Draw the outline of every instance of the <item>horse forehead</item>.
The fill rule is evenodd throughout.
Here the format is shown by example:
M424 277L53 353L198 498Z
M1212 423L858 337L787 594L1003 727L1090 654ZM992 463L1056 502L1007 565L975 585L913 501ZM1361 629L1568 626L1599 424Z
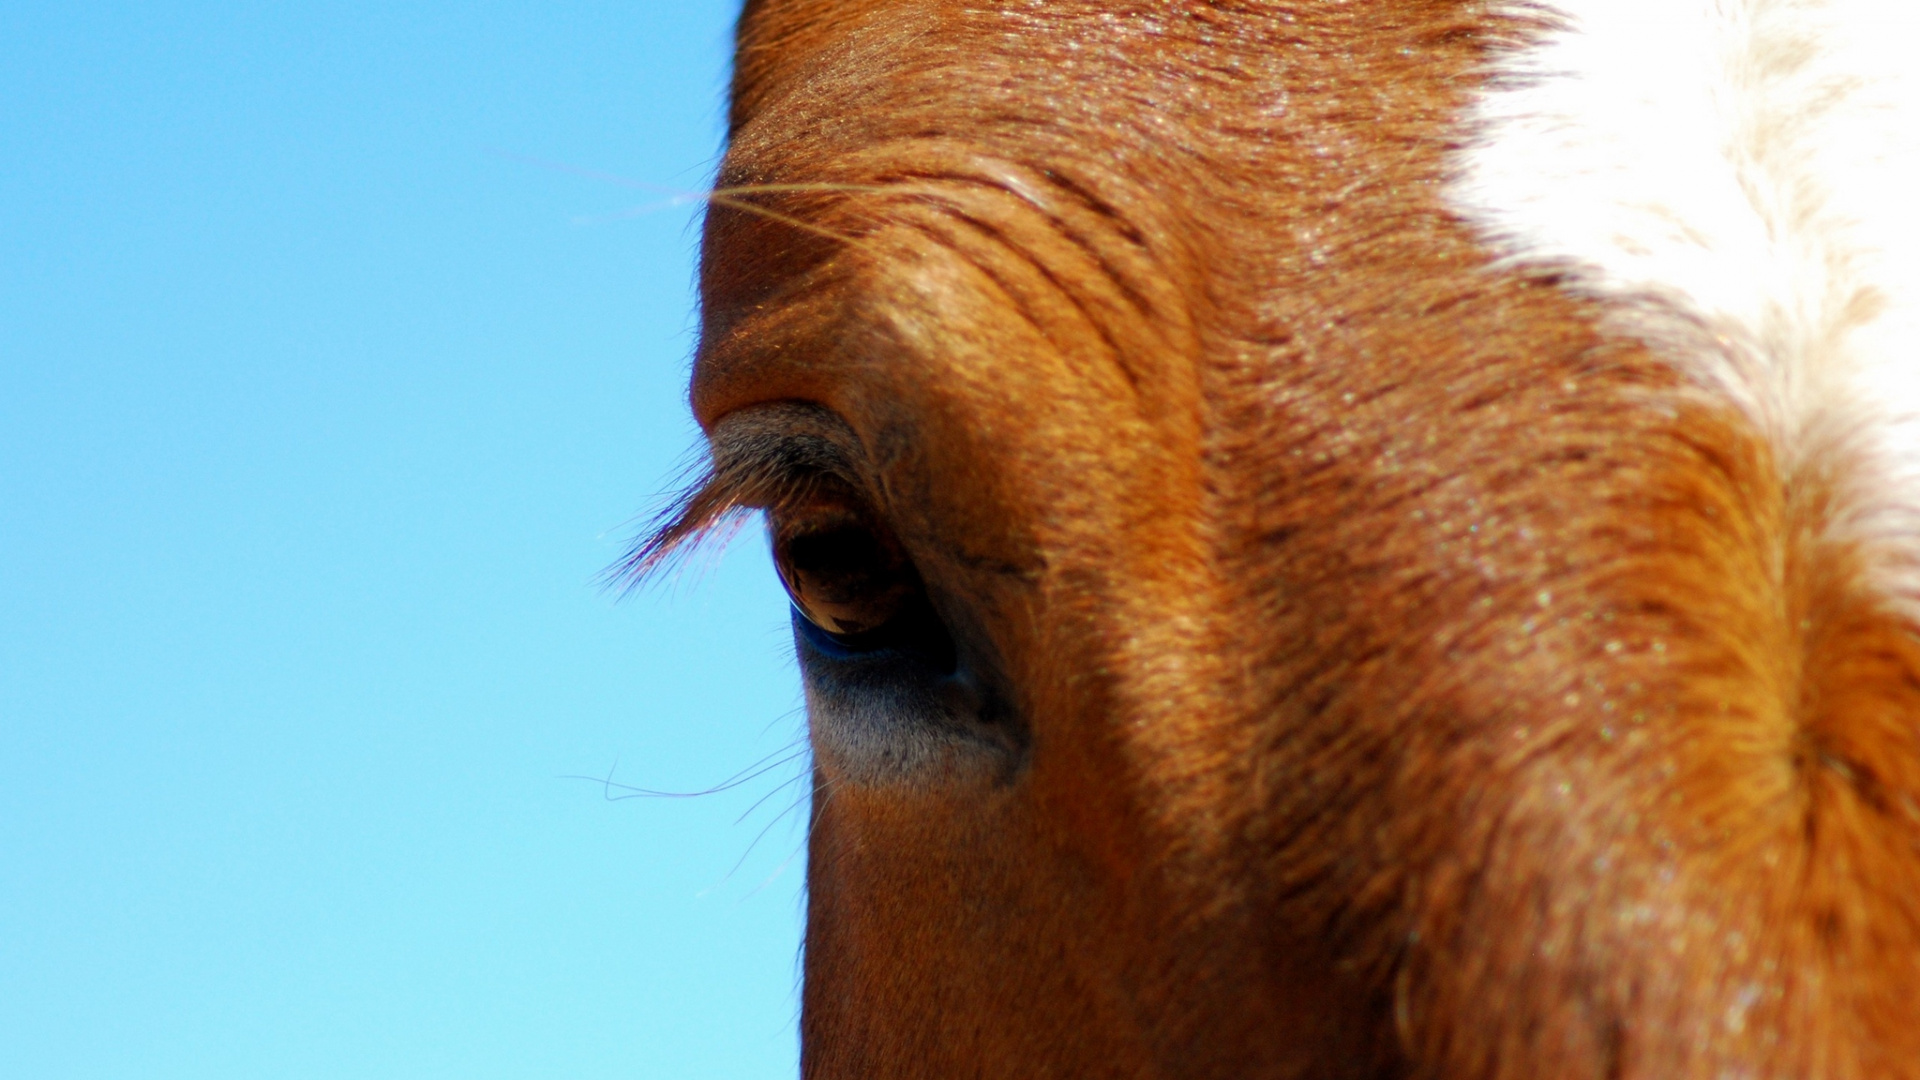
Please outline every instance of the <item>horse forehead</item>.
M759 393L811 391L842 376L818 346L852 301L883 315L914 266L867 259L864 273L821 272L859 261L860 251L830 235L797 233L791 219L836 220L824 203L860 204L942 179L1001 189L1059 226L1068 203L1098 219L1054 230L1012 230L991 219L999 257L1032 262L1069 293L1111 284L1152 327L1117 362L1163 369L1147 398L1178 397L1184 410L1219 368L1260 367L1285 382L1273 344L1338 321L1345 342L1321 334L1311 343L1325 362L1367 347L1359 309L1379 308L1408 278L1378 272L1396 253L1355 249L1383 230L1415 218L1425 235L1440 217L1441 153L1475 50L1445 37L1465 20L1448 5L1378 6L1371 24L1298 4L1224 13L1203 5L1125 14L1096 3L979 5L818 1L752 4L743 22L732 140L721 188L770 191L752 197L786 217L751 220L722 209L709 222L706 331L694 398L703 418ZM1440 264L1427 258L1411 301L1476 284L1456 235ZM1263 393L1241 378L1226 397ZM1115 335L1112 319L1078 336ZM821 294L841 300L834 312L815 302ZM1435 43L1416 58L1407 41ZM813 185L814 193L770 190Z
M1122 11L1098 0L1067 0L983 5L944 0L772 0L748 5L741 22L732 98L734 127L784 101L824 94L845 104L847 92L896 89L917 72L936 76L935 97L1007 103L1044 86L1056 94L1033 102L1034 111L1056 121L1070 121L1078 98L1105 106L1154 95L1164 109L1182 98L1202 104L1207 95L1196 91L1217 80L1219 58L1235 51L1271 53L1259 29L1293 17L1276 6L1275 17L1251 10L1223 14L1204 5L1170 5L1159 11ZM1161 76L1171 74L1176 82L1162 85Z
M1731 460L1750 454L1752 438L1632 341L1603 334L1598 304L1497 258L1448 200L1493 22L1466 4L1276 5L1226 20L1112 19L1092 5L766 4L748 13L727 184L893 186L1004 166L1001 189L1030 203L1018 181L1064 177L1099 207L1097 228L1147 252L1174 296L1146 305L1154 332L1117 337L1093 304L1062 304L1085 346L1116 353L1109 367L1032 362L1051 344L1043 332L1020 337L1014 270L1068 294L1114 272L1116 261L1098 257L1063 275L993 222L973 289L948 287L931 271L955 264L863 248L858 192L773 194L776 217L716 211L708 232L707 325L694 396L703 421L763 399L801 398L839 407L851 389L922 424L924 454L954 484L1011 472L1030 517L1061 519L1062 555L1116 564L1088 577L1132 583L1108 597L1113 641L1139 655L1113 658L1112 671L1160 672L1191 643L1160 635L1182 619L1129 620L1149 601L1170 615L1204 602L1222 627L1250 617L1265 628L1221 645L1238 653L1292 652L1261 669L1259 696L1285 695L1367 653L1398 658L1374 683L1411 700L1407 672L1438 670L1467 704L1531 681L1544 693L1589 660L1583 629L1549 648L1542 618L1569 626L1559 605L1632 607L1637 596L1604 596L1596 567L1612 559L1605 539L1644 515L1632 490L1701 484L1700 502L1729 501L1727 477L1703 476L1673 434L1679 413ZM1514 638L1526 661L1487 671L1420 651L1468 633ZM1126 354L1150 355L1167 379L1130 400L1174 404L1157 415L1067 407L1090 394L1125 404ZM862 350L860 333L881 322L908 328L906 351ZM1192 535L1148 543L1137 522L1178 517ZM928 386L967 437L946 439L931 429ZM1064 479L1059 464L1102 464ZM1169 569L1189 553L1204 571Z

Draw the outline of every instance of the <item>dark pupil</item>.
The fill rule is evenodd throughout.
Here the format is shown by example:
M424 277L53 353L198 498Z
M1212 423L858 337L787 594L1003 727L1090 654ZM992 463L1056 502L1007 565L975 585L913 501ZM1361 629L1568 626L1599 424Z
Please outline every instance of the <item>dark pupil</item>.
M898 575L891 559L874 536L864 529L848 528L793 538L787 545L787 558L807 602L851 606L875 598L895 584Z
M796 608L812 626L836 636L842 646L864 652L879 650L913 653L939 671L951 671L956 657L951 639L924 595L918 575L900 547L889 544L885 537L859 524L853 523L790 537L778 545L777 564Z
M916 591L919 583L901 553L866 528L853 524L792 537L781 544L779 554L780 571L796 607L815 625L834 634L857 635L872 631L888 623Z

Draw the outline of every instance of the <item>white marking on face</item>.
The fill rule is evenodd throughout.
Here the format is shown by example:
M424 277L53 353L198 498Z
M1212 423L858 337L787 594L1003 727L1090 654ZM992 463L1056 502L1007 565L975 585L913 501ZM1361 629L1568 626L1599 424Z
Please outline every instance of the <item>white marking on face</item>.
M1549 29L1500 61L1472 112L1473 138L1459 156L1451 201L1511 262L1567 268L1577 289L1612 301L1616 328L1638 336L1715 391L1731 396L1766 433L1786 470L1841 454L1844 508L1830 524L1838 535L1867 542L1881 586L1909 613L1920 612L1920 213L1920 107L1919 4L1904 0L1562 0L1550 6L1502 4L1504 15L1547 18Z

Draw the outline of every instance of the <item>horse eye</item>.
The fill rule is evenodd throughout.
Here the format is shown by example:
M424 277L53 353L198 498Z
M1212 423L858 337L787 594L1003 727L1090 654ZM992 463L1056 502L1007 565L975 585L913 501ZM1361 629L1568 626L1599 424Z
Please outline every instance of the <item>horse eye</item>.
M918 578L904 552L859 523L841 523L827 529L777 538L774 545L775 565L796 609L817 627L837 636L852 636L870 633L892 622L920 593Z

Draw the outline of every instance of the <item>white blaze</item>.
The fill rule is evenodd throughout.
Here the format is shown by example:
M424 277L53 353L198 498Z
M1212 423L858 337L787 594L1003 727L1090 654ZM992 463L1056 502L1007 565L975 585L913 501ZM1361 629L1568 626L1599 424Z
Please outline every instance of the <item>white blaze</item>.
M1497 11L1546 19L1549 29L1499 61L1470 118L1473 136L1458 158L1452 203L1513 261L1567 267L1579 289L1615 302L1616 328L1639 335L1714 392L1730 395L1766 432L1789 469L1816 455L1841 454L1847 483L1845 509L1833 526L1870 543L1882 586L1909 612L1920 611L1920 215L1920 0L1561 0L1548 6L1503 4Z

